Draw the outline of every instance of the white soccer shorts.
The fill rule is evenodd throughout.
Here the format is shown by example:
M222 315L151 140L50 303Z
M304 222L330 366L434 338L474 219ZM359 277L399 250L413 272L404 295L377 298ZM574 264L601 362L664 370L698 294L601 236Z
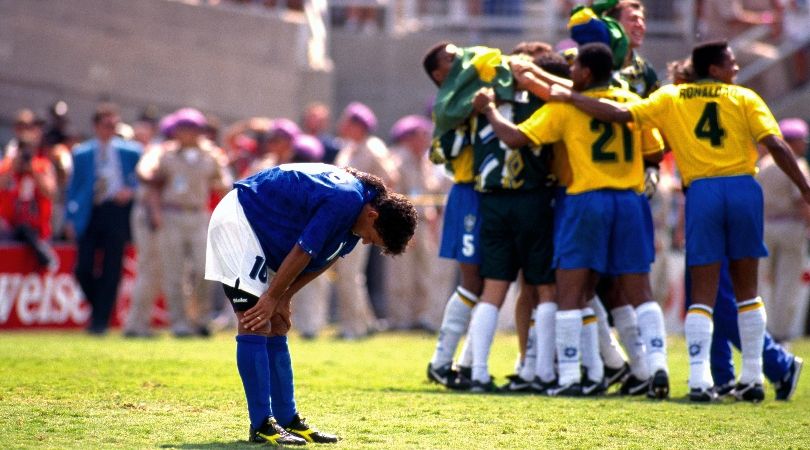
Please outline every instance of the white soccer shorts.
M238 289L259 297L267 290L270 280L276 274L265 266L266 259L258 240L245 215L237 196L237 190L233 189L223 198L216 207L209 222L206 253L205 279L222 283L233 288L239 279Z

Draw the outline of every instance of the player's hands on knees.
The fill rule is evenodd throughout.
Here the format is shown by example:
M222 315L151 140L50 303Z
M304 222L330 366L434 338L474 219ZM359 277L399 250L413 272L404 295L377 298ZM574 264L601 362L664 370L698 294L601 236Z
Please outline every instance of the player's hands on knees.
M261 295L255 306L246 311L241 320L241 322L244 327L253 331L257 331L265 327L265 326L274 314L279 302L279 298L271 298L266 292Z
M270 322L271 329L270 330L270 336L282 336L286 335L289 331L291 327L291 323L288 316L286 319L282 314L276 313L271 317Z
M278 305L273 316L277 315L285 322L288 328L291 327L291 298L284 298Z

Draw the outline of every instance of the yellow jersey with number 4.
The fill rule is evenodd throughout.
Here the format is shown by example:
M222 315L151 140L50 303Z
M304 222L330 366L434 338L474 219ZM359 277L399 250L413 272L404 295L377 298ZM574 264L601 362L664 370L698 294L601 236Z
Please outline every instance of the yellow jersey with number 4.
M673 150L675 159L685 185L689 185L695 179L738 175L755 174L757 157L756 143L769 135L781 136L776 120L762 99L750 89L713 80L703 80L693 83L663 86L644 101L628 106L634 122L643 127L656 127L663 133Z
M566 191L569 195L600 189L634 190L640 193L644 187L643 155L659 152L664 147L659 133L649 130L642 132L633 124L608 123L595 119L569 104L552 102L546 104L535 112L530 118L518 125L518 129L536 145L562 141L567 149L567 156L571 171L571 178ZM628 90L612 87L598 87L582 92L585 96L608 99L620 103L638 102L641 98Z

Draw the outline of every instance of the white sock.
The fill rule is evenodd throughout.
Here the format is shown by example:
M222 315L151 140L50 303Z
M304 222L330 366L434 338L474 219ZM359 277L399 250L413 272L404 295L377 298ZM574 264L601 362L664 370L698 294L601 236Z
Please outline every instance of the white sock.
M663 312L659 304L654 301L648 301L636 307L636 312L640 336L645 346L649 368L651 373L653 374L660 370L668 372L666 340L666 332L664 323Z
M555 317L557 310L557 305L553 302L542 303L535 309L534 330L536 341L535 376L540 378L544 382L550 382L554 380L556 375L554 366L555 352Z
M472 318L470 324L470 337L471 341L473 358L472 365L472 379L485 383L491 380L488 369L488 359L497 326L498 313L499 311L495 305L488 303L480 302L473 311Z
M523 380L532 381L535 376L535 371L537 351L536 339L535 332L534 319L531 319L528 331L525 354L519 368L516 372ZM532 317L535 315L533 310Z
M431 362L432 367L439 367L446 364L451 363L459 342L466 330L470 320L472 309L478 298L459 286L453 293L447 302L439 332L437 343Z
M595 297L588 302L588 306L593 309L597 320L599 347L600 354L606 366L612 369L617 369L622 367L627 359L614 335L611 331L608 321L607 312L598 297Z
M587 370L587 378L592 381L599 382L604 378L604 365L599 350L599 337L598 332L597 319L592 308L587 307L582 310L582 321L581 342L580 340L582 359L582 366Z
M559 378L559 384L562 386L581 382L580 355L580 344L582 328L582 312L579 308L573 310L557 311L555 315L555 333Z
M467 335L461 350L460 356L457 362L457 366L460 367L471 368L473 359L472 353L472 342L471 337L468 330Z
M632 374L639 380L647 380L651 375L648 366L645 347L640 337L635 308L629 305L625 305L611 310L612 315L614 320L614 324L619 335L620 340L624 346L628 354Z
M684 324L684 330L689 358L690 372L688 383L689 388L711 388L714 384L710 369L710 349L712 341L713 325L712 317L713 309L703 304L693 304L688 308Z
M766 315L763 300L759 297L738 303L738 324L741 342L742 366L739 382L745 384L763 382L762 365L763 340L766 327Z

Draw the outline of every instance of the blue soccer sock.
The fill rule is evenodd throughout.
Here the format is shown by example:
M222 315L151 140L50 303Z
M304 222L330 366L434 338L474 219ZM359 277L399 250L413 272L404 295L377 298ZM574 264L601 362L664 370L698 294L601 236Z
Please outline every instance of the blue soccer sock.
M270 382L271 376L269 368L268 357L266 348L268 339L264 336L252 335L236 335L237 347L236 356L238 370L245 392L251 425L254 429L259 428L272 413L270 399Z
M286 336L274 336L267 338L266 349L270 373L270 395L272 406L276 419L281 426L288 426L297 412L294 394L293 372L290 353Z

